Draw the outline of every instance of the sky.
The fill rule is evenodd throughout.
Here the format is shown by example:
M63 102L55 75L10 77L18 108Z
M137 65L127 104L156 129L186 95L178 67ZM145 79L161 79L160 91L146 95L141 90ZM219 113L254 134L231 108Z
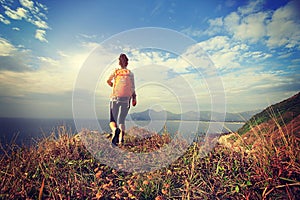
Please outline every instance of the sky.
M98 0L81 1L77 0L42 0L38 1L26 0L0 0L0 117L57 118L72 118L75 111L83 114L89 108L100 118L108 118L108 105L111 89L106 83L106 79L118 65L117 61L119 53L126 53L129 58L129 68L134 72L138 103L130 112L139 112L147 109L168 110L176 113L201 110L236 112L264 109L268 106L283 100L299 92L300 88L300 5L299 1L277 0L262 0L240 1L236 0L186 1L174 0L160 1L132 0L128 1L114 0L110 1ZM89 117L89 113L80 115L80 117Z

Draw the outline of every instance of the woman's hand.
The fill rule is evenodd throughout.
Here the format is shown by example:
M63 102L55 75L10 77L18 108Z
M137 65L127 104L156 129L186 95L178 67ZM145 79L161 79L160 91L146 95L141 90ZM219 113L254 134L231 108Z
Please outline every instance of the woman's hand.
M133 107L136 106L137 102L135 97L133 100L132 98L132 105Z
M113 87L113 82L111 80L107 80L107 84L111 87Z

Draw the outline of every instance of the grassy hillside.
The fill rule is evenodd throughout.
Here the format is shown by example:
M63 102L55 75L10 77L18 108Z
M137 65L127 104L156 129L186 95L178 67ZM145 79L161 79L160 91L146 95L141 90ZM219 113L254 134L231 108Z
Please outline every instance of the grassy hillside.
M202 143L193 143L185 154L169 166L156 171L145 173L128 173L116 170L96 160L86 149L77 135L72 135L64 126L57 129L59 137L52 136L39 141L36 147L27 148L10 145L1 156L0 165L0 199L153 199L157 200L166 199L255 199L300 199L300 191L299 138L282 135L281 139L285 143L265 143L263 149L253 152L245 145L241 143L238 150L219 143L210 153L203 156L202 152L206 145ZM166 132L162 135L155 134L148 138L143 140L128 135L125 139L126 144L122 148L134 152L149 152L161 147L170 141L170 136ZM132 130L138 135L140 130L136 128ZM239 138L238 134L233 137Z
M270 106L261 112L255 115L244 125L237 131L240 135L244 134L249 131L252 127L259 125L262 123L275 119L282 125L289 123L292 119L296 118L300 113L300 93L297 94L283 101L276 104Z

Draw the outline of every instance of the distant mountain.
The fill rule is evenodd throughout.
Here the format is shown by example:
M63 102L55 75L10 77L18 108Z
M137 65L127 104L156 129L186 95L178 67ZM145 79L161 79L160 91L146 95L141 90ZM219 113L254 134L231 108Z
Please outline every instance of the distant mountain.
M142 112L134 113L130 114L131 119L134 120L140 121L146 120L144 121L155 120L175 120L196 121L223 121L223 114L221 113L216 112L204 111L197 112L191 111L181 114L177 114L167 111L157 111L150 109L149 109ZM225 120L225 121L230 122L244 122L248 120L255 114L259 112L259 110L254 110L256 111L250 111L238 113L226 113Z
M242 135L246 133L255 127L260 128L257 126L261 125L260 129L264 126L268 128L269 130L271 126L273 129L277 129L279 125L284 125L286 128L291 121L299 118L300 110L300 92L295 95L287 99L275 104L268 107L261 112L256 114L247 121L238 131L238 133ZM275 122L279 124L277 124L274 124Z

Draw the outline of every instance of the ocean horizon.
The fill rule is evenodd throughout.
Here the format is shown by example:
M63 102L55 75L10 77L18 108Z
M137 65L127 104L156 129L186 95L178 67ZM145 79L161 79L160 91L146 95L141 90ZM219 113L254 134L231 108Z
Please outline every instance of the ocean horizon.
M75 134L81 131L82 129L97 130L101 132L110 132L109 124L109 120L102 119L96 120L88 120L88 119L76 121L75 125L74 119L46 118L0 118L0 140L3 147L7 145L14 144L21 146L25 146L37 144L40 139L50 136L52 134L57 134L59 128L63 128L67 129L69 134ZM126 129L130 129L131 127L136 126L160 133L163 131L165 126L170 134L173 134L179 130L186 132L191 132L205 133L208 129L209 125L213 125L221 122L193 121L184 121L174 120L162 121L158 120L146 121L131 121L127 120L126 123ZM231 132L235 132L245 123L241 122L225 122L223 127L221 131L222 133Z

